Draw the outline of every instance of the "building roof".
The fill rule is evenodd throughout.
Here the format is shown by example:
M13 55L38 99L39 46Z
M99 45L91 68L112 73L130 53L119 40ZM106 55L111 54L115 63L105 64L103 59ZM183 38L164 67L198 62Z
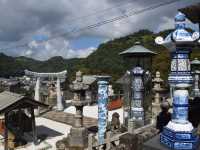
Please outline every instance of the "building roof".
M20 107L23 108L24 108L29 105L30 106L36 107L40 106L42 107L46 107L48 106L44 104L37 101L31 99L25 96L11 92L5 91L1 93L0 94L0 113L9 112L9 111Z
M116 83L120 84L124 84L129 85L131 82L131 77L130 76L127 72L117 80Z
M179 9L179 11L180 11L186 15L188 19L192 21L194 23L200 23L200 16L199 18L200 14L200 3L196 3L198 4L193 5L183 8Z
M146 48L139 44L141 43L137 42L136 42L134 46L118 54L121 55L136 56L152 56L158 54Z
M97 81L97 76L95 75L83 75L83 83L89 85L90 85Z

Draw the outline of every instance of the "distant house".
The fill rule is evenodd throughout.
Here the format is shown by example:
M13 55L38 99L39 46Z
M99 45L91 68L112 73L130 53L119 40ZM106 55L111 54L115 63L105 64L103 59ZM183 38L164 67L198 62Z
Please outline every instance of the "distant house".
M12 92L19 93L20 91L21 85L20 81L16 80L17 79L12 79L0 78L0 87L3 91L4 90Z
M4 139L5 150L12 149L14 149L20 142L25 144L25 143L30 141L26 141L26 137L24 137L24 133L26 133L32 131L32 137L35 144L37 141L36 125L35 122L34 109L40 106L41 107L46 107L48 106L44 104L34 100L28 97L18 94L6 91L5 91L1 93L0 94L0 113L1 117L0 122L0 134L3 133ZM18 143L17 144L16 139L18 139Z

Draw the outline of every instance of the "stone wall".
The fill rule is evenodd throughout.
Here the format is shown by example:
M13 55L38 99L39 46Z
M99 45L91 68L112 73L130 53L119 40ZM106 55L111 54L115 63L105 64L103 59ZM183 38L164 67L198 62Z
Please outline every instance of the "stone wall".
M133 150L131 149L138 150L142 150L143 146L143 143L155 136L158 132L154 125L149 125L142 127L135 130L133 134L128 133L120 137L120 142L119 146L118 146L114 149L119 150Z

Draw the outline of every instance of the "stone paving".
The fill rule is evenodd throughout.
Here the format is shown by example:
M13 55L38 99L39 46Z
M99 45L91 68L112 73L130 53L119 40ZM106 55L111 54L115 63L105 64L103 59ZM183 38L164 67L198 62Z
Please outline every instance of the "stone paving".
M54 111L50 111L42 115L42 117L52 120L72 126L74 123L74 114L64 112ZM93 126L97 126L97 124L98 120L94 118L87 117L83 117L83 123L84 127L88 128Z

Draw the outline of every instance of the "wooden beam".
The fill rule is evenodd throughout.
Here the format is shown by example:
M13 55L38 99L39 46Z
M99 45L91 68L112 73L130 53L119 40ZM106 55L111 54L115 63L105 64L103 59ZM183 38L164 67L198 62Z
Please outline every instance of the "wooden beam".
M18 109L19 117L18 115L19 119L18 117L19 121L18 119L19 131L19 133L20 139L23 133L22 132L22 126L21 128L22 122L22 112L21 108Z
M4 136L4 140L5 138L4 143L4 150L8 150L8 130L7 125L8 121L7 123L8 116L8 113L5 113L5 123Z
M33 141L36 146L37 142L37 139L36 126L35 120L34 109L33 107L30 108L31 112L31 116L32 126L33 140Z

